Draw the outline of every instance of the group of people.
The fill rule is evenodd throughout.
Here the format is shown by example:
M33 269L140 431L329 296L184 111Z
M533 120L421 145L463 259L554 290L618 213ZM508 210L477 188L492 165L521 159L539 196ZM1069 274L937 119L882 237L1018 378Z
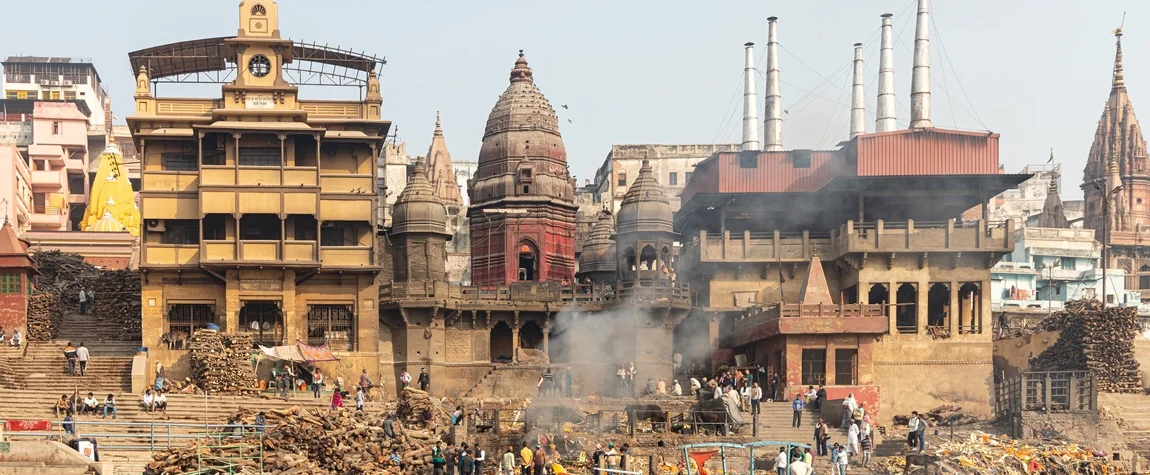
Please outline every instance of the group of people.
M483 468L487 460L485 450L478 447L471 447L465 442L456 447L453 442L445 445L441 440L432 449L432 466L434 475L478 475L483 473ZM403 462L399 458L397 454L393 454L392 460L403 469ZM501 472L504 462L507 458L505 453L499 467ZM507 453L512 453L509 446ZM512 463L515 457L512 455Z
M421 368L419 376L417 381L419 385L420 390L426 392L429 390L430 384L430 377L426 369L427 368ZM406 389L412 380L412 377L406 368L402 372L400 377L401 389Z
M859 403L851 392L843 401L842 419L839 428L848 430L845 444L834 443L828 451L828 442L831 436L829 426L823 418L819 418L815 425L813 437L817 457L830 455L832 464L840 475L845 475L850 458L861 455L862 459L861 463L864 467L868 465L872 454L873 445L871 416L866 410L865 403ZM819 409L826 400L826 388L821 386L816 390L811 386L806 393L797 393L792 401L793 418L791 427L799 429L802 425L802 414L807 404Z
M77 348L69 341L66 346L63 353L66 360L68 374L72 376L84 376L90 359L90 351L82 341Z
M4 329L0 327L0 342L7 342L8 346L20 347L24 341L23 336L18 329L14 329L13 334L9 337Z
M80 415L94 415L102 414L102 418L106 418L110 413L114 420L117 416L115 395L109 393L102 403L91 391L83 398L77 389L72 395L62 395L56 402L54 407L55 417L62 418L62 426L66 434L76 435L76 425L75 418Z
M572 397L574 379L571 367L567 366L562 372L562 376L559 376L559 371L553 372L551 367L547 367L540 377L537 384L538 397Z
M87 289L89 290L80 289L78 297L79 305L79 311L80 315L85 315L88 313L88 309L94 306L96 302L95 294L93 290Z
M703 377L701 380L695 377L690 377L690 393L700 399L709 396L714 399L733 394L732 399L739 400L741 409L756 415L761 412L761 403L773 400L774 387L778 386L778 378L768 374L764 368L760 367L743 369L731 369L722 372L713 378ZM769 386L765 389L759 381L763 382Z

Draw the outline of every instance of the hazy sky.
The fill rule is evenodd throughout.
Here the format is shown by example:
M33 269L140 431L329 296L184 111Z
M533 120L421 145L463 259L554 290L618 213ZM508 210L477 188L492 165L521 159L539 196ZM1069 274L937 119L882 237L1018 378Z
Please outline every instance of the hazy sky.
M765 52L768 16L780 16L780 64L785 115L783 137L786 148L828 148L847 137L852 43L865 43L868 130L872 130L881 13L895 13L896 67L900 127L906 124L914 27L914 0L700 1L337 1L280 0L282 33L287 37L363 50L387 58L383 76L384 117L394 122L411 155L426 153L438 109L441 113L453 158L475 160L488 112L505 86L518 49L524 49L538 85L558 111L572 171L582 180L591 177L613 144L739 142L744 42L754 41L759 57ZM1135 107L1150 107L1150 2L1131 0L1084 2L1062 0L934 0L932 7L933 120L936 126L1001 132L1001 161L1011 173L1030 163L1045 163L1051 147L1064 166L1064 198L1079 198L1081 174L1096 125L1109 91L1114 49L1113 31L1127 11L1124 48L1126 82ZM132 111L133 80L127 52L177 41L236 34L238 0L156 1L107 0L100 2L61 0L51 10L72 13L9 19L0 31L0 54L92 57L113 98L114 113L122 119ZM218 95L218 88L181 88L184 95ZM339 93L309 89L304 94L325 97Z

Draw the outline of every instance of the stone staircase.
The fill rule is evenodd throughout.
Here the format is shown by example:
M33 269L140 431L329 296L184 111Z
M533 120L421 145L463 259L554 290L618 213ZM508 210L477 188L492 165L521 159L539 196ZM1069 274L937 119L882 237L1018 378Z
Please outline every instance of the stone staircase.
M1150 460L1150 395L1141 394L1098 393L1100 406L1107 408L1122 420L1119 427L1129 449L1136 453L1142 460Z
M473 387L465 393L463 397L489 398L494 397L535 397L538 392L537 387L538 379L548 366L545 365L493 365L492 370L486 375Z
M64 318L62 326L57 338L47 342L30 342L20 352L8 346L0 354L0 358L7 358L7 364L0 366L0 387L12 389L26 389L59 394L70 393L74 390L89 391L105 394L131 390L132 360L139 346L138 342L118 342L115 330L103 327L91 316L71 315ZM87 347L91 356L85 376L69 376L67 372L63 351L69 341L78 347L82 341Z

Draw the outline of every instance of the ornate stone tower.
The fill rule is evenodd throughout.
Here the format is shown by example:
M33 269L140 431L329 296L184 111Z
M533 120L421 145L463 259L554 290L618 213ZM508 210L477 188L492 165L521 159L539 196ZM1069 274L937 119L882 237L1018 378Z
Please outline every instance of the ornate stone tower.
M1111 91L1098 124L1085 169L1082 187L1086 201L1084 223L1085 227L1098 230L1098 237L1102 239L1103 222L1110 221L1110 232L1134 231L1138 227L1150 227L1150 172L1147 168L1147 153L1146 144L1124 82L1121 43L1122 32L1120 28L1115 33L1117 39ZM1102 193L1111 193L1108 216L1104 215Z
M398 197L393 212L393 225L389 234L393 244L394 282L437 281L446 281L446 243L451 237L446 228L447 214L446 207L427 178L424 162L420 160L415 164L412 176L408 184Z
M576 275L579 281L587 280L597 284L614 284L617 277L616 247L612 237L615 227L613 218L609 212L601 211L595 224L589 233L583 245L583 250L579 257L579 271Z
M575 276L574 230L577 207L574 203L574 183L568 171L565 148L558 127L558 119L552 107L533 82L533 74L521 52L510 74L510 84L500 97L489 115L478 160L478 167L469 184L470 205L468 212L471 239L472 281L480 285L496 285L519 281L571 281Z
M673 277L673 265L672 260L674 243L679 235L673 231L672 214L669 202L652 171L649 161L644 160L636 180L627 191L620 206L614 239L618 264L617 272L620 295L625 297L630 289L636 286L648 287L659 281L671 281Z

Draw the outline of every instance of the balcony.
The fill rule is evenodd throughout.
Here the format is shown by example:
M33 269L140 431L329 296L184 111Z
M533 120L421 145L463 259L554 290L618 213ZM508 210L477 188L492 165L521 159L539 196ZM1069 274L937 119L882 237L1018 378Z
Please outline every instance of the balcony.
M300 101L300 105L303 110L308 112L309 119L324 118L332 118L355 119L363 118L363 104L359 102L339 101Z
M67 175L64 169L51 171L41 170L35 170L31 172L31 183L33 191L54 192L66 188L67 184Z
M781 335L830 334L886 334L889 330L889 319L883 312L883 305L873 304L806 305L799 304L777 304L767 307L756 307L735 322L735 330L732 340L733 346L741 346L763 339Z
M239 172L236 177L236 185L241 186L277 186L281 184L281 167L264 167L246 166L240 168Z
M172 219L176 219L195 220L200 218L199 207L199 201L195 196L177 197L145 196L143 200L142 214L144 219L159 219L163 220Z
M246 187L263 186L286 186L291 187L316 186L317 182L316 175L317 171L316 167L268 167L242 166L238 168L232 166L210 165L202 165L201 170L201 179L203 186L242 186Z
M248 240L239 242L239 261L246 261L269 262L278 261L281 259L280 249L281 245L280 241L272 240Z
M195 266L199 264L199 258L201 250L200 246L194 245L156 244L150 243L146 245L146 257L145 264L152 266Z
M329 221L343 221L374 222L375 218L372 206L372 199L376 195L369 193L362 196L362 198L357 197L352 199L333 199L327 198L321 199L320 206L320 215L322 220Z
M202 165L200 170L201 180L201 185L205 187L212 186L234 186L236 183L236 167L213 165Z
M619 282L618 286L617 297L622 300L641 301L651 302L656 301L669 301L675 303L690 303L689 286L684 282L674 282L664 278L642 278L636 279L629 279ZM659 271L639 271L655 273Z
M847 253L880 252L911 252L915 253L930 252L989 252L1004 253L1014 251L1014 229L1012 220L993 227L988 227L985 221L980 220L966 227L952 219L944 222L916 222L912 220L888 223L881 220L871 223L849 221L832 235L832 255L837 257Z
M236 245L234 241L201 241L201 261L206 262L211 261L232 262L236 260Z
M186 171L144 171L142 174L142 189L146 192L195 192L198 190L199 176L196 172Z
M323 267L369 267L374 266L373 251L372 246L322 246L320 252L321 260Z
M283 260L291 262L316 262L316 241L285 241L284 244Z
M248 263L255 265L267 265L271 263L281 263L286 266L317 266L318 262L315 257L316 241L243 240L231 241L212 240L214 241L203 241L200 247L202 256L200 260L204 263L238 265Z
M827 256L830 252L830 243L825 234L818 239L808 231L797 233L784 233L776 231L772 233L750 232L737 233L725 232L721 235L713 235L701 230L697 239L684 245L680 255L680 269L688 269L700 263L710 263L727 262L731 263L770 262L808 262L814 255Z
M65 208L40 205L34 205L33 212L30 216L30 222L33 229L38 230L62 230L66 225L68 218L67 209Z
M371 193L374 185L372 175L362 175L358 174L354 175L344 174L321 174L321 189L323 193L350 193L353 191L361 191Z

